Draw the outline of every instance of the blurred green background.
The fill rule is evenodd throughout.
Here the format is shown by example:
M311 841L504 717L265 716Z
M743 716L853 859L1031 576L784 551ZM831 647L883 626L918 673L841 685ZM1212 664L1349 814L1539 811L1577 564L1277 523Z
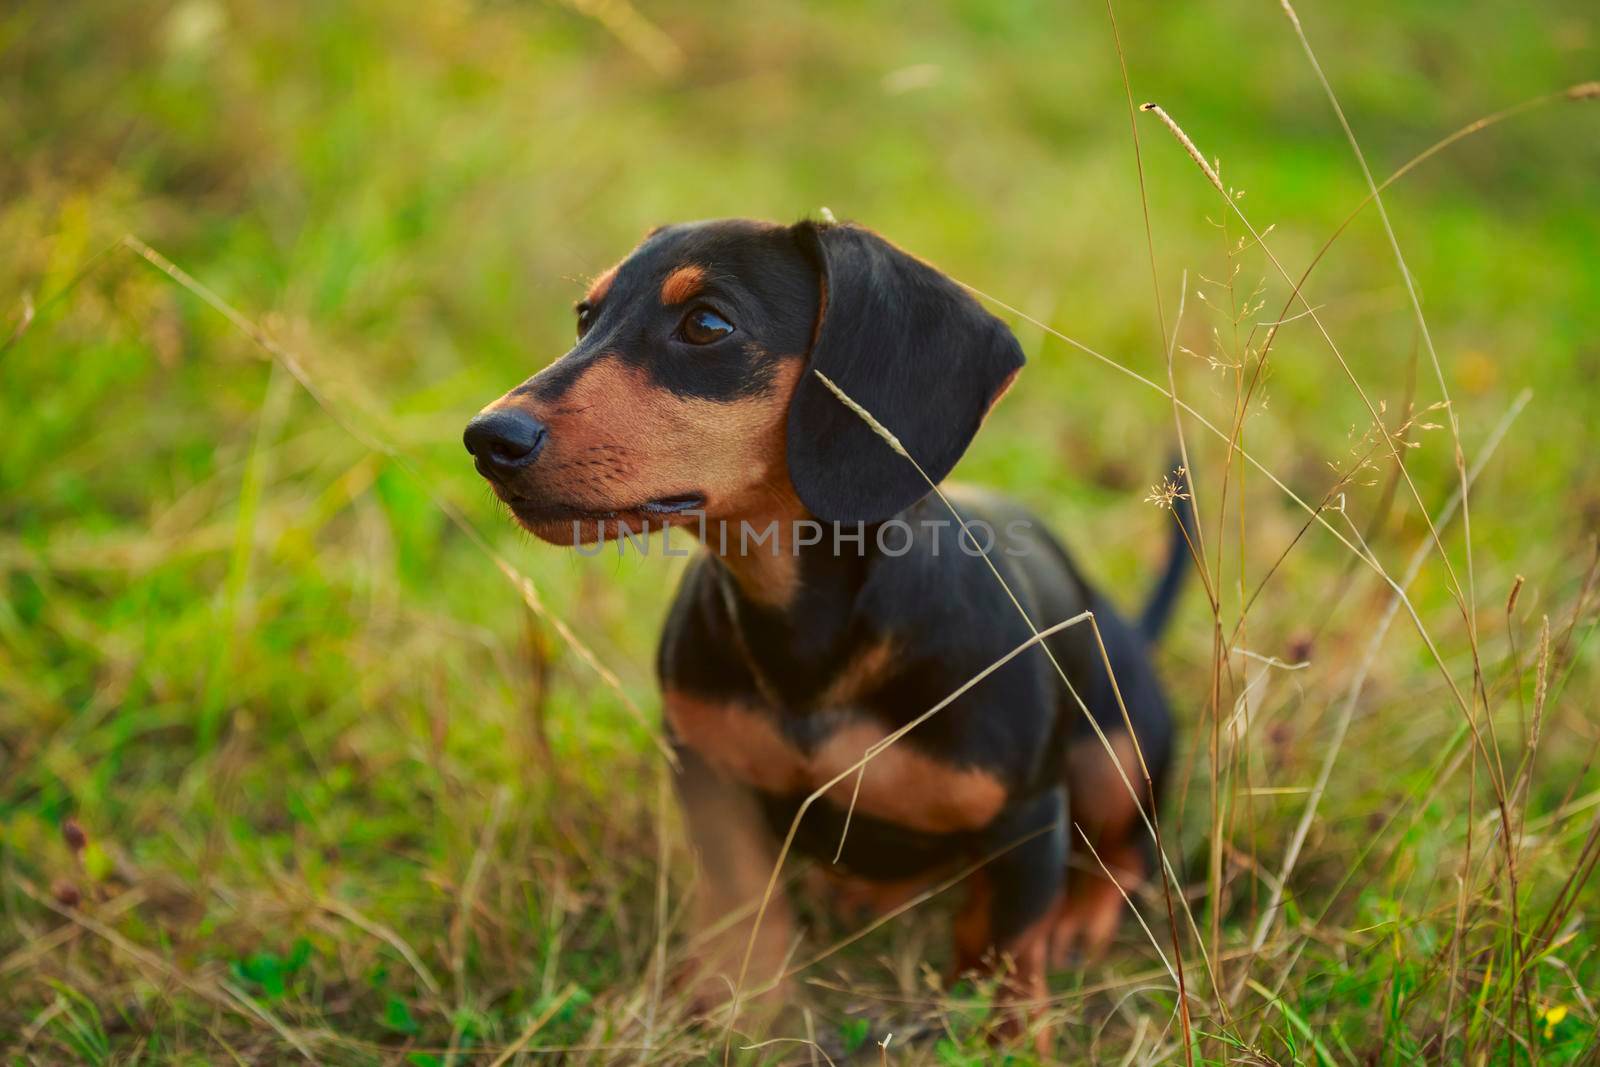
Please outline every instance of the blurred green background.
M965 281L1151 379L1167 375L1119 59L1104 5L1007 0L898 4L585 0L394 5L200 1L23 3L0 10L0 710L0 1043L23 1062L316 1059L325 1062L478 1062L531 1029L526 1047L581 1047L574 1061L687 1062L715 1043L660 1008L655 949L674 954L688 866L653 749L653 646L676 561L577 557L518 535L471 471L458 434L476 409L566 350L583 285L659 223L732 214L791 220L827 209L873 227ZM1471 498L1475 620L1510 761L1521 752L1541 617L1555 632L1544 748L1526 812L1541 828L1523 876L1529 908L1557 901L1594 816L1595 675L1585 574L1599 513L1600 103L1556 99L1456 144L1387 191L1384 201L1416 281L1470 461L1522 388L1534 393ZM1597 936L1583 921L1517 997L1567 1014L1503 1028L1494 955L1448 957L1461 870L1487 877L1484 772L1432 762L1461 748L1461 715L1404 615L1385 644L1295 879L1294 935L1247 968L1286 1003L1246 996L1232 1022L1206 1022L1279 1058L1438 1057L1441 1042L1517 1043L1560 1063L1594 1039ZM1214 825L1208 780L1230 777L1225 947L1244 946L1265 892L1251 864L1275 871L1385 589L1270 485L1187 424L1209 536L1227 545L1222 620L1285 553L1247 617L1245 648L1312 664L1273 683L1214 774L1208 751L1212 633L1205 598L1192 586L1164 666L1184 722L1187 793L1174 799L1175 857L1203 855ZM1140 3L1116 8L1134 99L1159 101L1219 168L1276 257L1296 276L1367 190L1326 98L1277 3ZM1479 116L1600 76L1600 22L1591 3L1305 3L1301 18L1377 177ZM1174 445L1169 402L1029 322L1013 318L1031 365L959 470L1039 508L1120 603L1141 598L1169 522L1144 499ZM1188 280L1174 379L1187 401L1227 427L1251 325L1276 318L1290 289L1169 134L1143 114L1136 119L1167 330ZM1305 290L1391 429L1441 396L1383 229L1369 208L1338 241ZM1309 318L1284 326L1244 423L1243 444L1306 500L1318 502L1370 446L1370 417ZM1062 1057L1171 1056L1171 993L1115 984L1158 963L1131 922L1117 958L1064 981ZM1417 503L1381 461L1351 479L1334 520L1397 572L1426 531ZM928 999L920 961L942 959L937 923L912 916L820 969L854 989ZM454 504L618 677L650 722L640 723L437 505ZM327 409L220 313L116 242L127 233L150 243L293 354ZM1453 678L1470 687L1473 652L1437 562L1421 573L1415 600ZM1413 428L1407 469L1435 511L1457 483L1449 431ZM985 1062L981 1025L965 1016L897 1062ZM859 1042L873 1010L845 998L818 1018ZM1185 864L1204 913L1205 858ZM1445 539L1460 575L1468 557L1455 527Z

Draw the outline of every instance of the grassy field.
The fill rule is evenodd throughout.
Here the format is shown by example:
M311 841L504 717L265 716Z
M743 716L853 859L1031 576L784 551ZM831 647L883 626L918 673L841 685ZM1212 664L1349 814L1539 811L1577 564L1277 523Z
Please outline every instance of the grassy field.
M0 8L0 1042L13 1063L676 1063L813 1057L690 1024L662 980L681 954L690 865L658 753L652 648L681 559L580 557L518 535L471 470L459 434L471 412L566 350L582 284L660 222L737 213L786 220L829 210L871 225L1007 306L1030 366L957 472L1038 508L1121 604L1141 599L1171 520L1147 499L1176 440L1167 347L1204 529L1207 581L1192 581L1162 661L1183 724L1177 783L1161 821L1179 880L1178 945L1157 892L1105 962L1053 981L1056 1052L1061 1062L1577 1063L1600 1045L1600 735L1595 532L1600 522L1600 101L1562 92L1600 74L1600 16L1585 2L1306 2L1303 29L1377 182L1466 123L1538 99L1421 162L1339 230L1370 189L1311 60L1279 4L1125 2L1115 8L1130 91L1105 4L972 0L919 4L546 0L411 5L195 0L147 4L20 2ZM895 1064L1033 1063L1032 1052L990 1049L983 987L942 988L944 897L824 957L801 976L804 1001L778 1031ZM1218 191L1144 101L1157 101L1221 173ZM802 953L818 956L853 933L819 918ZM876 1044L923 1021L933 1036Z

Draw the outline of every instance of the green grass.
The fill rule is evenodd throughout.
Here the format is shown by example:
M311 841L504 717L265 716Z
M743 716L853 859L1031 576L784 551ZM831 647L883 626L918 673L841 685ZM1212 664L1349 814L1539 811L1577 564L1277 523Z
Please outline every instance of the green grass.
M424 6L193 1L135 4L9 4L0 17L0 1044L17 1063L205 1062L484 1063L568 1049L570 1062L720 1062L720 1033L690 1028L656 978L679 957L690 866L654 745L653 644L678 562L578 557L516 534L465 462L458 433L470 413L565 350L581 284L660 222L735 213L791 220L826 207L876 228L1043 324L1158 382L1167 381L1126 100L1104 5L957 0L924 5L458 2ZM1471 491L1471 568L1459 518L1442 531L1451 569L1474 593L1464 614L1433 551L1369 663L1389 589L1335 537L1190 419L1185 424L1221 606L1192 584L1162 663L1183 722L1180 783L1162 821L1200 937L1181 937L1195 1061L1579 1063L1600 1040L1600 898L1587 875L1600 818L1596 589L1600 104L1555 100L1459 142L1388 189L1383 200L1418 289L1470 464L1524 389L1533 391ZM1135 101L1158 101L1195 141L1293 276L1367 193L1359 168L1279 6L1137 3L1116 8ZM1600 22L1585 3L1361 3L1305 6L1305 27L1378 178L1475 117L1600 75ZM1100 582L1131 607L1146 585L1170 520L1145 500L1174 434L1169 401L1030 321L1014 319L1031 364L958 473L1009 491L1045 514ZM1350 539L1398 577L1458 482L1451 430L1413 428L1401 483L1361 400L1308 316L1283 326L1243 422L1242 445ZM1178 392L1226 432L1259 353L1250 326L1276 317L1290 289L1168 132L1149 114L1137 118L1165 327L1171 331L1186 270ZM939 898L806 972L807 1017L783 1024L863 1046L931 1017L945 1036L884 1051L888 1063L989 1063L982 989L940 989L945 901ZM1392 431L1442 397L1382 225L1368 208L1313 274L1305 293ZM1056 980L1056 1054L1067 1062L1183 1059L1175 990L1148 938L1129 921L1110 960ZM1251 940L1363 664L1369 671L1266 944ZM233 322L118 240L144 239L291 353L319 398ZM1537 762L1508 810L1519 840L1514 897L1503 864L1491 768L1513 778L1538 721ZM1268 670L1239 705L1260 661L1212 650L1276 563L1245 619L1238 647L1308 667ZM451 505L537 588L541 617L440 504ZM621 682L603 683L550 620L561 619ZM1141 909L1171 958L1165 907L1153 896ZM820 921L810 951L850 933Z

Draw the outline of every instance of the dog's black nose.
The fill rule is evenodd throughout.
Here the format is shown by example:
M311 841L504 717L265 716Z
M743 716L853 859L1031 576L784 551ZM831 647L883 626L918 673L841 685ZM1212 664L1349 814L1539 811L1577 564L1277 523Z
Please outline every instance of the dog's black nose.
M504 475L531 464L538 456L548 436L546 426L526 412L515 408L506 408L478 415L468 424L463 438L466 449L475 457L479 471L487 475Z

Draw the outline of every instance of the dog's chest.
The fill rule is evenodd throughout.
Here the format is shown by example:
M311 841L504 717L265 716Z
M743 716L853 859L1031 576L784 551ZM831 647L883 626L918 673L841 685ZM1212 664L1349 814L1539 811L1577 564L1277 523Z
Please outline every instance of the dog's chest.
M667 692L665 713L674 735L720 773L770 795L803 796L821 791L824 802L926 833L950 833L982 829L1005 807L1006 789L994 775L977 768L956 765L917 748L911 736L891 741L889 730L869 717L853 711L819 710L800 718L781 717L762 707L732 699L707 699L679 692Z

